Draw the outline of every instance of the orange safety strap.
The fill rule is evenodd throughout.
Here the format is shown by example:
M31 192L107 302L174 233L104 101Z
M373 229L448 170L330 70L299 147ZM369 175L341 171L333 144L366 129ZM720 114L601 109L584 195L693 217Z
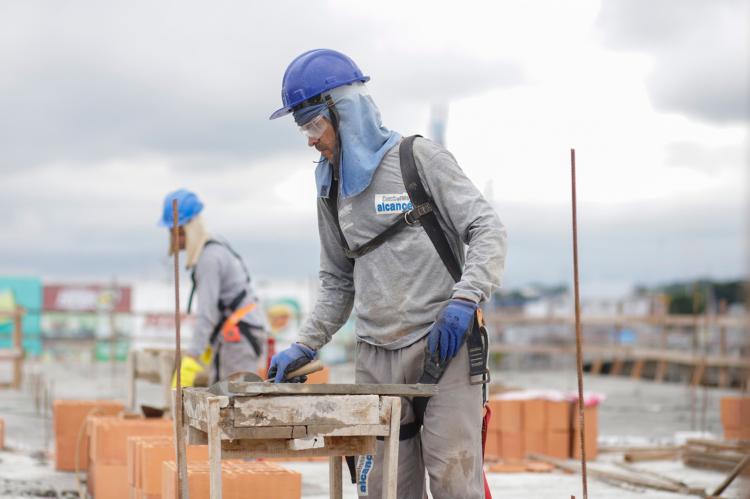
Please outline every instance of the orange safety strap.
M251 303L236 310L227 318L222 327L222 333L224 342L240 342L241 336L238 325L242 318L250 312L256 307L256 303Z

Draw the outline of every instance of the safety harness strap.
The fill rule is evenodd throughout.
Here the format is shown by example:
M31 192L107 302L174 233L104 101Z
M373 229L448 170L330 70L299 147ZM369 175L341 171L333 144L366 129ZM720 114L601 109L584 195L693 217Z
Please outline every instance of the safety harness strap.
M218 240L210 239L205 242L204 247L208 246L211 244L217 244L226 248L240 263L246 278L246 283L250 283L250 276L242 258L240 256L228 243ZM191 273L192 286L188 301L187 309L187 313L191 312L193 300L197 285L195 274L195 269ZM241 293L232 300L228 306L232 311L237 308L246 295L246 288ZM219 299L218 307L222 310L226 308Z
M413 135L402 140L399 148L400 164L403 181L412 204L417 207L427 204L433 208L420 217L421 224L434 246L444 264L454 281L459 281L462 273L461 268L449 244L444 232L439 223L437 216L439 212L426 192L418 172L413 152L413 142L420 135Z
M451 248L437 217L439 213L426 192L420 178L413 152L413 144L418 134L403 139L399 148L400 164L405 187L413 205L418 206L428 203L432 205L432 210L421 217L421 224L430 239L449 273L456 282L460 280L462 271L457 259ZM488 341L481 310L478 309L466 340L470 364L470 384L484 384L483 396L486 400L486 385L489 381L489 371L487 367ZM433 356L426 351L423 372L418 382L425 384L437 384L445 371L451 359L441 362L437 351ZM417 435L423 423L425 412L429 401L429 397L415 397L412 401L415 418L416 431L407 431L407 437Z
M220 364L220 349L217 344L218 336L225 322L239 307L247 295L247 287L237 294L227 305L222 300L218 300L217 306L221 314L221 318L214 327L209 338L209 344L214 348L213 359L217 374L219 372ZM250 276L242 258L226 241L210 239L205 242L204 247L214 244L220 245L227 249L240 263L246 278L246 283L250 283ZM238 325L240 334L246 338L257 355L260 355L261 347L257 338L253 335L250 327L241 322ZM197 285L197 281L195 275L195 269L191 273L192 286L188 301L187 312L191 312L193 300Z
M362 256L374 250L395 234L408 226L418 225L425 215L432 213L433 208L430 202L426 202L405 213L397 218L395 222L369 241L360 246L356 250L352 250L347 247L343 248L348 258L354 259Z

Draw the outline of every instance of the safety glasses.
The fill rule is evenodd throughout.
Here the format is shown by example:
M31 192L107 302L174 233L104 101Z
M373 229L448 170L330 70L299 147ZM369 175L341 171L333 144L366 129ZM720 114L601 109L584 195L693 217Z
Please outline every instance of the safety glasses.
M326 120L322 115L318 115L307 123L299 127L301 133L307 137L313 139L319 139L323 134L326 128Z

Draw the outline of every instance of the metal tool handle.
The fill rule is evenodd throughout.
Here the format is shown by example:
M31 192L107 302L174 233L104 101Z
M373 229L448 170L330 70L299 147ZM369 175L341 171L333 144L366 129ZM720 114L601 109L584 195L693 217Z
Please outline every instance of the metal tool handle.
M286 374L285 379L291 379L296 377L305 375L320 371L325 367L320 360L316 359L293 371Z

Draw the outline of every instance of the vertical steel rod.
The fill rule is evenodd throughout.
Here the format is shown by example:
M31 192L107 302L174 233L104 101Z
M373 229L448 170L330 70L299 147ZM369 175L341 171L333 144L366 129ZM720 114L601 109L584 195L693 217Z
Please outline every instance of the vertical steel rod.
M174 266L175 312L175 363L176 381L175 412L174 416L176 453L178 472L178 499L188 499L188 491L186 453L183 428L183 404L181 378L181 352L180 319L179 280L179 256L180 248L179 244L178 209L178 202L175 198L172 202L173 219L172 236L172 246Z
M575 150L571 148L571 177L572 199L572 220L573 242L574 276L575 318L576 348L577 373L578 391L578 411L581 458L582 483L583 491L583 499L587 499L587 475L585 441L584 404L583 391L582 335L580 313L579 275L578 260L577 227L577 213L576 180Z

